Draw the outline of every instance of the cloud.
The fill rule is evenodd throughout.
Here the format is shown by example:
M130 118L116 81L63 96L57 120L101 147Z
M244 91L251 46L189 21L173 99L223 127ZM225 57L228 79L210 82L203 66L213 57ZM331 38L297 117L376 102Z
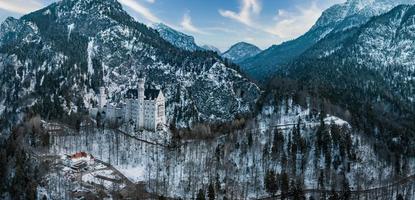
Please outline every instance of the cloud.
M240 11L237 13L233 11L227 10L219 10L219 13L224 17L226 17L237 21L248 26L254 26L253 19L251 18L255 15L258 15L261 11L262 10L262 6L259 0L240 0L241 6Z
M12 0L14 1L6 0L1 0L0 3L0 9L2 9L10 12L22 14L26 14L33 11L40 9L43 5L39 2L34 0Z
M309 7L298 7L293 11L288 11L282 9L278 10L274 20L277 21L276 24L271 27L265 29L267 32L277 36L284 40L293 39L303 34L311 28L315 23L321 15L323 9L318 7L316 3L312 2Z
M146 19L153 23L163 22L159 19L159 18L152 13L149 9L143 6L134 0L118 0L120 3L130 8L141 15L142 16Z
M190 13L186 13L183 17L181 24L180 24L182 29L186 31L192 32L194 33L205 34L207 33L203 31L193 25L192 22L191 18L189 14Z
M145 0L149 3L155 3L155 0Z

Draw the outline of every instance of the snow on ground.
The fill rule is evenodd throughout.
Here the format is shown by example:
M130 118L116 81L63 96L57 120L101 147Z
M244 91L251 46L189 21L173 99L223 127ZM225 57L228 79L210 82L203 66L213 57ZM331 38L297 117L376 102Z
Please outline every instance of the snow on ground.
M305 188L315 188L320 168L324 163L324 157L321 157L316 168L314 166L315 159L314 150L314 140L319 121L318 117L310 117L310 110L300 108L289 103L288 107L284 105L277 107L267 107L257 118L256 131L252 132L246 131L232 134L210 141L191 141L175 149L168 149L155 145L147 144L115 131L107 130L98 130L94 133L54 137L52 145L51 152L60 154L84 151L91 153L97 158L111 164L132 181L137 182L141 181L145 182L148 190L153 192L157 191L166 196L180 198L192 198L200 188L206 188L208 183L218 178L228 193L239 194L236 198L256 198L268 195L263 188L264 175L268 169L273 169L279 174L283 169L279 161L274 161L268 157L264 157L264 149L270 149L273 137L269 127L277 125L289 124L281 128L286 142L293 128L301 118L301 134L308 141L309 147L307 155L303 155L308 159L304 173L305 179ZM388 180L392 171L390 165L379 161L370 143L357 133L351 132L353 144L357 158L356 162L351 163L351 172L346 174L349 179L351 186L355 188L358 183L365 188L374 187L383 184L383 180ZM329 124L334 123L341 126L349 124L345 121L333 116L327 116L324 121ZM248 145L248 136L250 132L252 137L252 146ZM364 184L359 182L360 179L369 180ZM287 141L283 147L287 150ZM411 167L414 167L414 162L411 162ZM333 158L338 154L333 153ZM151 131L145 134L151 135Z
M115 168L116 168L131 181L137 183L143 181L145 181L145 167L139 166L131 167L133 166L125 166L119 165L121 166L115 166Z

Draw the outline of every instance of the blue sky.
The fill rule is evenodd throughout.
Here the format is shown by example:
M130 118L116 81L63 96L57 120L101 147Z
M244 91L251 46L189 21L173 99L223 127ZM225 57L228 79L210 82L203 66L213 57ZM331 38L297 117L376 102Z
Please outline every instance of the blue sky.
M201 45L206 44L215 46L219 48L223 51L236 42L243 41L252 43L264 49L272 45L296 38L307 31L315 22L321 14L322 11L335 4L344 2L346 0L118 0L132 17L133 16L136 20L149 25L161 22L187 34L195 36L196 42ZM0 0L0 21L2 21L8 16L19 17L24 14L41 8L53 2L55 0Z

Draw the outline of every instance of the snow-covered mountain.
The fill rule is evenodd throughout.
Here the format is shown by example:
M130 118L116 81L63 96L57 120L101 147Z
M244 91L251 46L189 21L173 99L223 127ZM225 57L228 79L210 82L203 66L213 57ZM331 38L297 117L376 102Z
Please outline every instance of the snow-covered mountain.
M100 86L106 86L113 100L120 99L128 88L135 86L138 72L143 72L147 77L148 86L161 87L167 99L167 115L170 123L175 123L179 126L188 126L195 121L228 121L238 114L250 111L259 95L258 87L243 77L234 66L225 65L216 53L208 52L193 52L180 50L161 38L158 32L136 21L125 12L116 0L62 0L43 9L24 16L20 19L9 18L0 26L0 111L2 127L6 127L7 122L15 122L22 118L21 113L31 110L42 115L45 119L51 118L58 119L75 112L85 110L96 103L96 95Z
M280 70L274 81L280 80L281 78L295 80L302 90L320 97L346 111L351 114L353 125L361 129L370 131L391 149L395 149L393 141L397 138L406 138L411 143L408 147L412 147L415 136L415 81L415 33L415 5L400 5L386 13L372 18L363 25L341 31L333 32L329 34L308 50L294 62Z
M271 78L280 67L296 58L323 38L330 33L340 31L365 24L371 17L379 15L386 12L399 5L404 4L414 4L414 0L348 0L347 2L335 5L323 12L322 16L318 20L314 26L306 33L297 39L283 43L279 45L274 45L255 56L244 61L241 64L242 69L253 78L259 81L265 82Z
M202 45L201 47L206 50L215 52L219 54L220 56L221 52L217 47L210 45Z
M203 50L202 48L197 45L193 36L187 35L172 28L162 23L158 23L153 26L160 34L161 37L172 44L173 45L181 49L189 51Z
M248 58L256 55L261 52L261 49L256 46L255 45L244 42L240 42L236 44L235 44L228 49L230 50L228 50L222 54L222 57L229 59L234 62L237 63L243 62L244 60Z

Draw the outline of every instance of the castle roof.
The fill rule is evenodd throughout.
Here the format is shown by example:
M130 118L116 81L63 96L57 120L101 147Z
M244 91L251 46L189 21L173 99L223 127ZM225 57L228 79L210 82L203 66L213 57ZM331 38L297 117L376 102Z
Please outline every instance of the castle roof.
M146 100L155 100L159 95L161 90L153 89L145 89L144 93L145 99ZM126 98L138 99L138 90L136 89L129 89L126 94Z
M154 89L146 89L144 93L145 96L145 100L153 100L157 98L159 96L160 90Z

